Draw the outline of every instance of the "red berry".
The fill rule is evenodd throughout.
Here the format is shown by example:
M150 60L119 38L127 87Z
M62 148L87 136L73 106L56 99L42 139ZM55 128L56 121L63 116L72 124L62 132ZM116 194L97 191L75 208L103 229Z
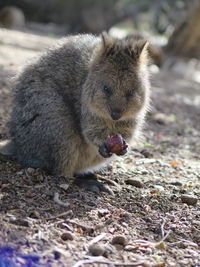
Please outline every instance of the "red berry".
M127 147L124 140L123 139L121 135L118 134L116 135L106 139L106 145L109 151L116 154L118 153Z

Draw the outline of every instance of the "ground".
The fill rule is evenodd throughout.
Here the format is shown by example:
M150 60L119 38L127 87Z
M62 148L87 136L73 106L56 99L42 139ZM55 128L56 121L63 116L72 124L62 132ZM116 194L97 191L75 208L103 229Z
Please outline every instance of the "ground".
M200 157L200 108L199 62L170 59L158 73L156 66L151 66L152 94L152 109L148 114L143 137L134 147L130 148L127 155L110 164L108 168L98 174L100 180L109 179L114 195L104 193L96 194L84 190L74 185L67 187L62 177L53 177L46 174L41 170L24 167L0 157L0 266L127 266L171 266L200 266L200 167L199 163ZM12 100L10 86L14 74L18 72L25 62L45 49L55 42L56 38L30 34L14 31L0 30L0 139L6 138L7 134L6 125L12 105Z

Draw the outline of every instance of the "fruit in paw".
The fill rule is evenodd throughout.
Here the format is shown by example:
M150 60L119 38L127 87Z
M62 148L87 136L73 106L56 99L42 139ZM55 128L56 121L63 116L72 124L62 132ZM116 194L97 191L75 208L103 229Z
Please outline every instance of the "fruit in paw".
M110 137L106 139L106 144L107 148L109 151L110 152L116 154L121 154L121 151L125 150L128 147L125 141L120 134L117 134L117 135Z

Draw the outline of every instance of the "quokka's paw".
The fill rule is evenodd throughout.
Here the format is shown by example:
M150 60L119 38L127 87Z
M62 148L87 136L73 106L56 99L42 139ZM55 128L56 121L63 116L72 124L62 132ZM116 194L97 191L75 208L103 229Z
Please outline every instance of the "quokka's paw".
M127 150L128 146L126 144L123 149L116 153L116 155L121 156L125 155L127 153L128 149Z
M107 158L111 157L112 155L112 154L109 150L106 144L107 143L103 143L100 147L99 145L99 152L102 157Z
M91 173L85 173L87 174L78 175L75 177L74 184L75 184L80 187L86 189L87 191L91 191L96 194L100 194L101 192L105 192L111 195L114 195L113 190L105 183L97 180L97 176L95 174Z

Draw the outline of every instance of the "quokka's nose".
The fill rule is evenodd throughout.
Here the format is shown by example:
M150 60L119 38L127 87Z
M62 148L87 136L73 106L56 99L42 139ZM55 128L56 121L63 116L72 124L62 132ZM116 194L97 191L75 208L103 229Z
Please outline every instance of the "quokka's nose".
M118 120L121 116L121 111L118 109L114 109L113 111L112 109L111 116L113 120Z

